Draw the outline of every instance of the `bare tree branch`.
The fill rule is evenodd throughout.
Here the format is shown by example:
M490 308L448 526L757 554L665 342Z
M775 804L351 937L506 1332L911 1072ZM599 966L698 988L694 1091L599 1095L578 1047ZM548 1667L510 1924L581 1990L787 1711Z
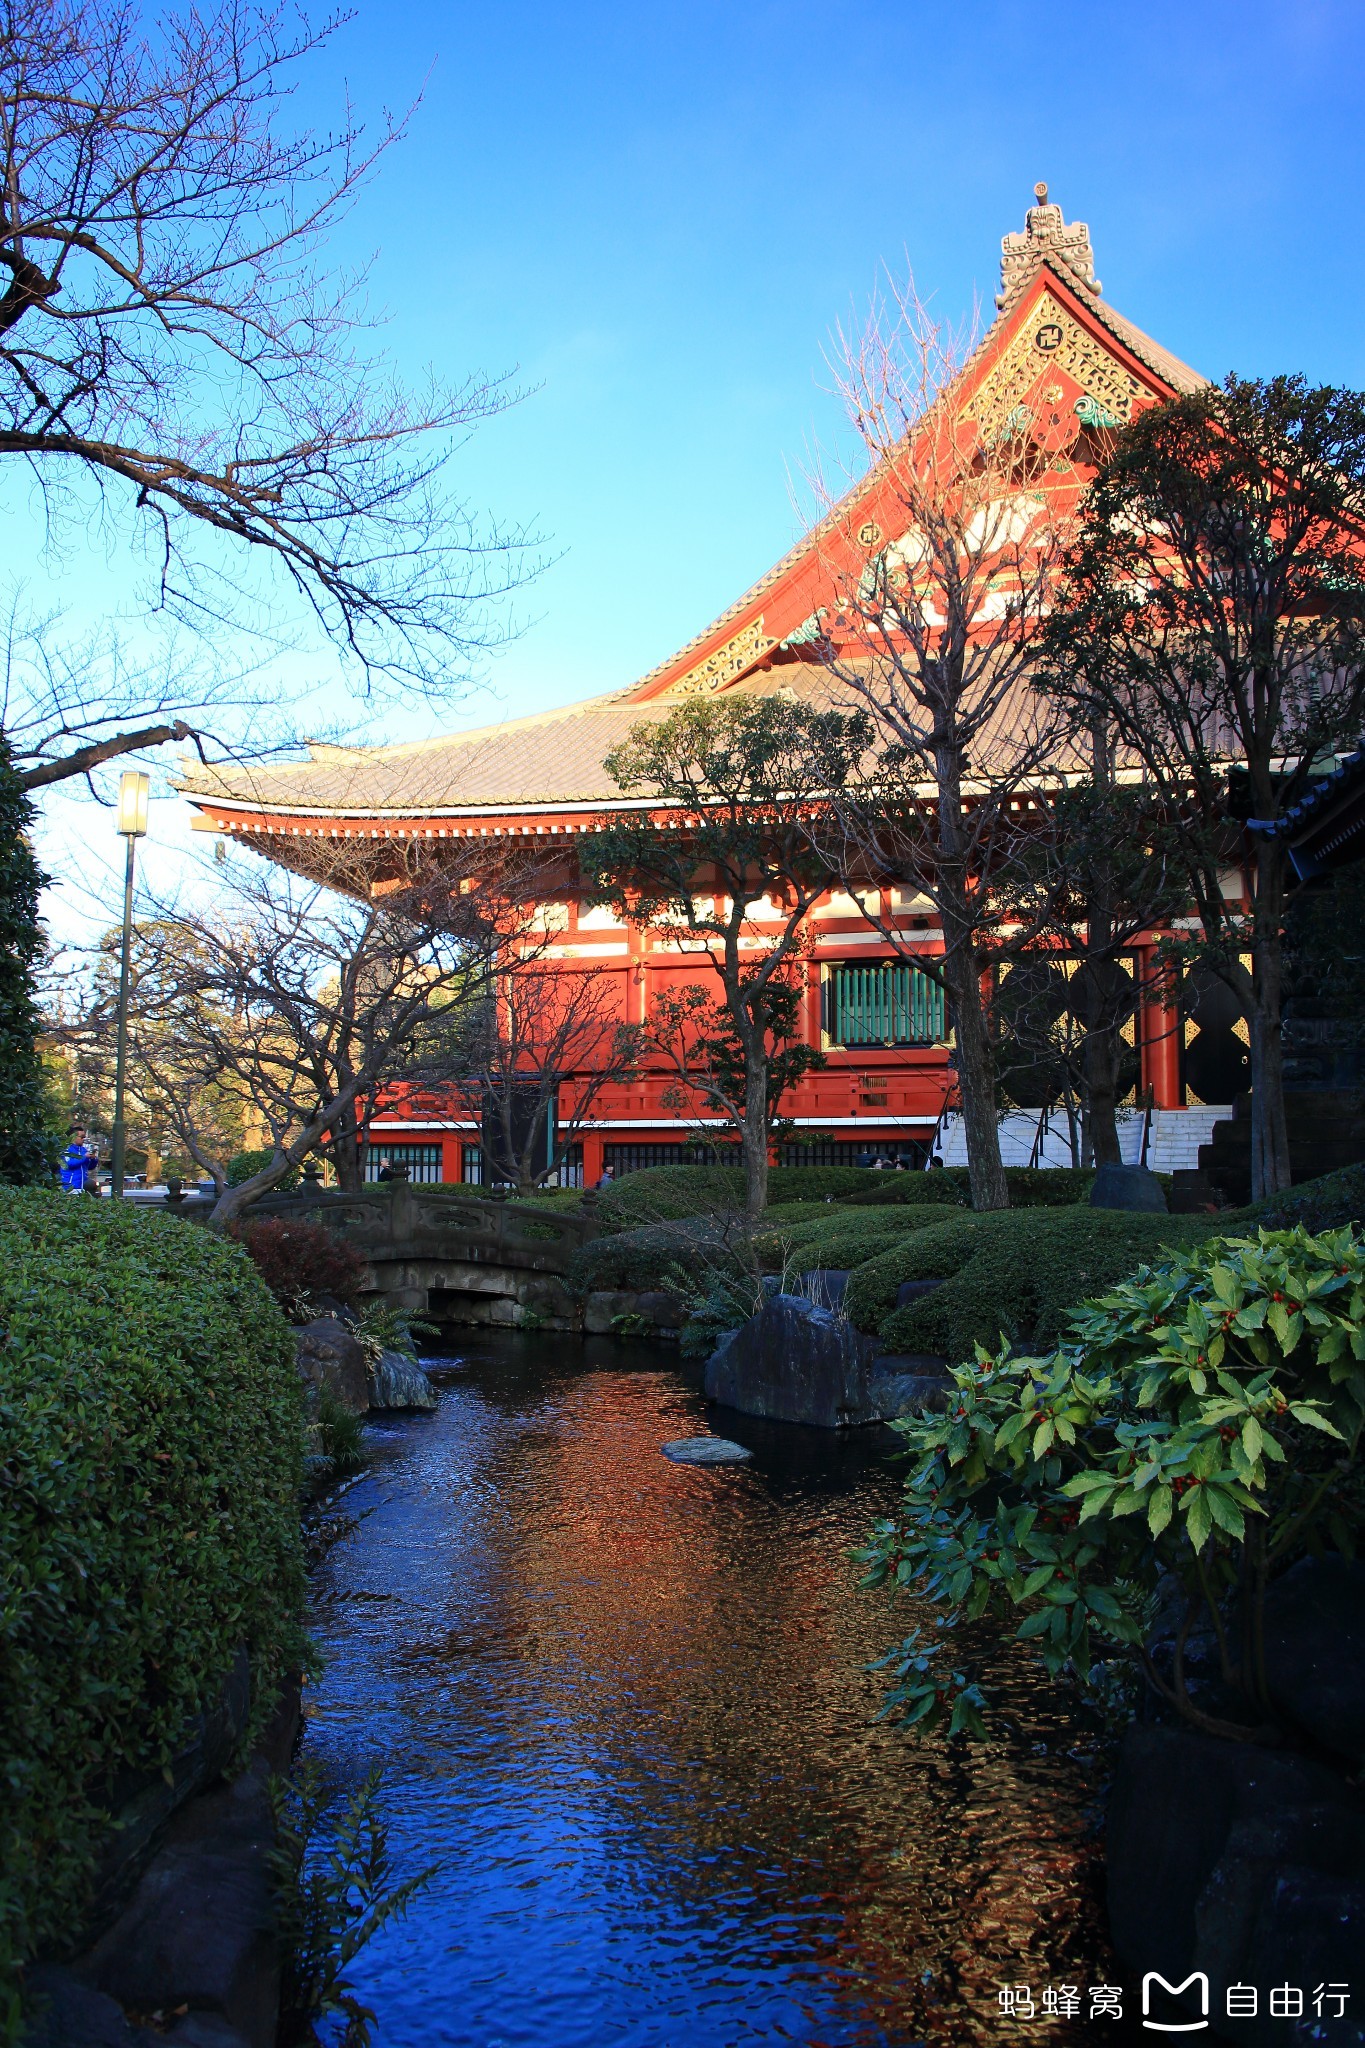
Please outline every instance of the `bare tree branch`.
M310 26L282 5L230 0L147 19L130 0L7 0L0 81L0 275L0 450L37 480L52 516L89 502L82 481L147 519L159 606L197 621L241 612L259 596L247 563L268 562L317 619L366 680L385 674L426 691L445 691L492 632L486 605L521 581L524 536L487 530L441 488L441 473L460 438L511 400L505 380L480 378L410 393L355 341L370 320L361 298L365 277L327 267L326 242L406 123L387 120L370 140L351 113L325 137L290 128L286 115L295 80L339 25Z
M875 300L862 332L837 336L833 365L836 388L869 456L877 518L828 528L838 603L820 648L830 675L871 717L876 757L861 783L849 783L833 807L832 823L845 834L844 868L878 880L898 880L933 905L944 947L937 961L900 920L871 917L886 940L944 983L952 1015L974 1206L1007 1207L982 976L1007 936L996 893L998 872L1020 839L1034 785L1057 765L1066 723L1030 686L1038 636L1051 601L1066 516L1046 430L1026 405L1002 412L983 387L968 405L961 381L974 339L931 319L911 282ZM851 555L864 565L856 578L842 566Z

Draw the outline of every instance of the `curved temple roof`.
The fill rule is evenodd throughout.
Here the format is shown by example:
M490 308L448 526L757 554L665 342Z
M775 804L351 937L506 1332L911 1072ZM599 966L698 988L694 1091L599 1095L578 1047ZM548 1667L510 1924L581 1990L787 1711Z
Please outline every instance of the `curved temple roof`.
M267 817L374 821L591 808L617 797L603 758L642 719L663 717L685 696L723 691L792 691L804 697L827 698L830 678L817 663L800 660L801 643L812 638L842 555L851 560L860 522L879 539L873 516L887 481L875 467L755 585L675 654L632 686L560 709L422 743L359 748L313 746L305 761L282 764L186 765L180 786L204 814L206 829L259 827ZM1003 237L998 316L960 375L955 395L963 408L1007 407L1025 397L1048 371L1064 373L1097 420L1113 424L1143 404L1203 387L1206 380L1103 301L1085 223L1067 223L1040 184L1022 230Z

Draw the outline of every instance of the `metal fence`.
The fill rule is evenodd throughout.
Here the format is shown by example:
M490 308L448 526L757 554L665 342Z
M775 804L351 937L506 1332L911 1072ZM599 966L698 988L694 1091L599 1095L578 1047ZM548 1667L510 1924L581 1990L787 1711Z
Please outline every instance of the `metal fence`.
M367 1183L378 1183L385 1167L407 1166L409 1181L415 1183L438 1184L442 1181L442 1148L441 1144L395 1144L369 1143L365 1150L364 1176Z
M558 1168L548 1176L544 1184L548 1187L579 1188L583 1187L583 1148L580 1142L570 1146L564 1159ZM462 1181L470 1185L484 1185L488 1177L483 1152L479 1145L467 1142L462 1145Z

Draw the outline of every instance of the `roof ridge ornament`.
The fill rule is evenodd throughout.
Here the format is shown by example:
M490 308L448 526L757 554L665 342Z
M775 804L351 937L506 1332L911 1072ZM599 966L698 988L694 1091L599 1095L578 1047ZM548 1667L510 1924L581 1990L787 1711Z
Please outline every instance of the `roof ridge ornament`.
M1066 223L1059 205L1049 202L1047 184L1041 181L1034 186L1036 204L1027 210L1024 230L1007 233L1001 243L1001 290L994 301L999 311L1014 302L1044 261L1085 292L1098 296L1103 288L1094 275L1094 262L1088 225L1081 222Z

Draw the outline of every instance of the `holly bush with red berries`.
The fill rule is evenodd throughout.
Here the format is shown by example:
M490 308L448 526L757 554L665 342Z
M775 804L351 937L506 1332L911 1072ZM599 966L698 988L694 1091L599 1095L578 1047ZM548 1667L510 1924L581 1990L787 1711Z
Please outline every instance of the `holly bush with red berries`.
M877 1524L862 1556L870 1585L893 1584L938 1606L941 1626L993 1616L1010 1620L1052 1673L1111 1694L1125 1664L1186 1720L1212 1734L1261 1741L1277 1733L1264 1669L1262 1618L1266 1587L1305 1554L1334 1550L1353 1557L1365 1499L1359 1451L1365 1408L1365 1241L1348 1228L1313 1236L1302 1228L1205 1242L1136 1275L1072 1313L1067 1340L1048 1358L978 1353L954 1372L947 1411L899 1421L911 1458L901 1514ZM881 1662L894 1674L887 1710L909 1725L983 1733L986 1702L968 1669L940 1670L943 1645L918 1630ZM1217 1679L1191 1690L1187 1653L1193 1638L1211 1644Z

